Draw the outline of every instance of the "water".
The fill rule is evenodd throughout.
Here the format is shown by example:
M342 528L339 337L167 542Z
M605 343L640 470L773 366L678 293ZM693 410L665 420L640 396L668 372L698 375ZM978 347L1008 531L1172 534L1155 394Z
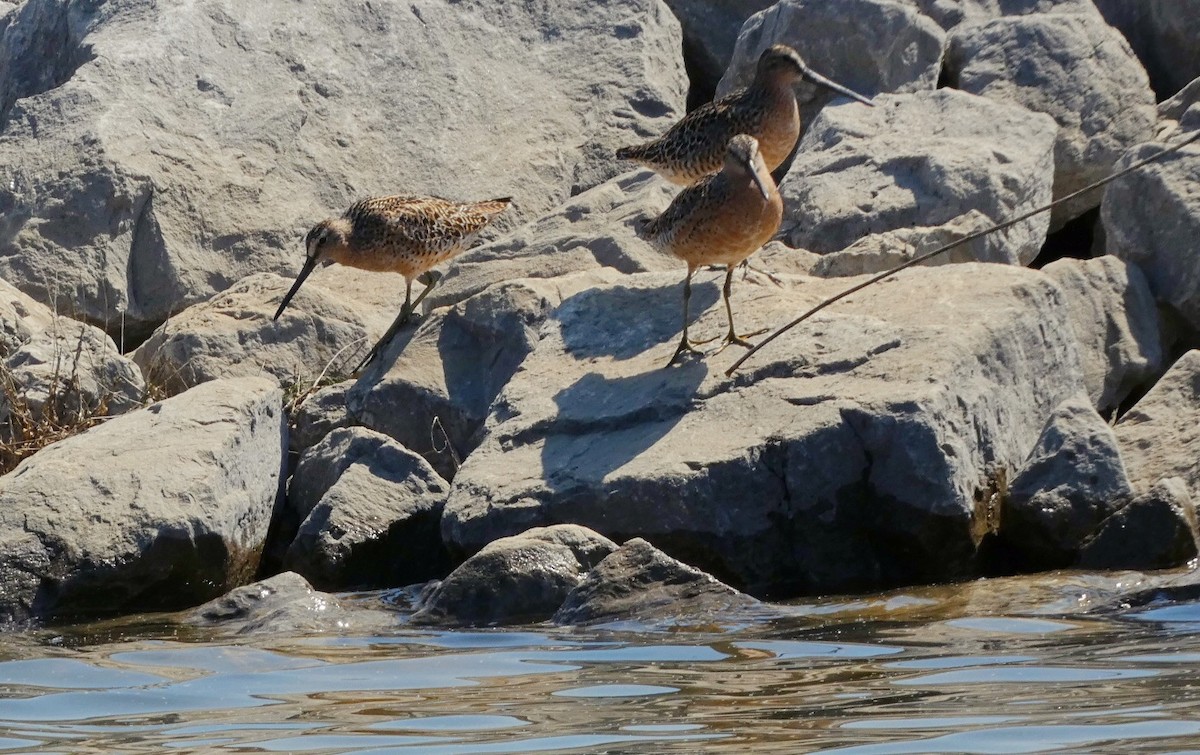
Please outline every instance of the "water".
M473 753L596 752L619 753L787 753L1200 752L1200 601L1159 600L1134 607L1111 601L1119 581L1086 575L991 581L866 597L799 602L782 618L689 626L566 628L539 626L521 630L429 631L407 626L400 612L391 628L366 635L208 636L156 618L8 635L0 656L0 750L77 753L162 751ZM351 599L376 608L386 595Z

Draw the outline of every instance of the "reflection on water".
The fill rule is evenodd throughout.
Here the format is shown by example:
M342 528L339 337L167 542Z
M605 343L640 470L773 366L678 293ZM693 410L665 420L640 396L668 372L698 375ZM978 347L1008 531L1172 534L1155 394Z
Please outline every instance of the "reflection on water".
M398 617L394 632L378 636L262 638L238 641L177 637L166 627L82 628L60 637L42 633L8 634L0 659L0 751L133 752L232 749L244 752L525 753L536 752L683 753L837 752L842 753L1179 751L1200 748L1200 603L1155 604L1101 615L1053 615L1033 609L1003 614L963 596L966 586L951 586L909 594L801 604L789 619L727 628L536 628L532 631L414 631Z

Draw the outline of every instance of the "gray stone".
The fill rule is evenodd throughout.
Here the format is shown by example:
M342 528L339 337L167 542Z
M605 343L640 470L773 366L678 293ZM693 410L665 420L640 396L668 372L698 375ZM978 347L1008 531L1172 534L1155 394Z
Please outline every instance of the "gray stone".
M1110 255L1090 260L1061 259L1046 266L1042 270L1058 283L1066 295L1072 327L1079 344L1088 394L1096 408L1103 413L1113 412L1134 390L1150 383L1161 373L1163 366L1163 350L1157 310L1145 277L1137 267Z
M785 199L784 237L788 244L822 254L843 250L864 237L905 228L961 223L960 217L974 209L996 224L1051 200L1056 125L1048 116L1031 113L1023 107L950 90L936 92L879 97L877 107L850 106L825 109L812 124L780 189ZM986 240L971 256L980 259L1027 263L1035 258L1045 239L1049 217L1042 213Z
M35 439L33 435L50 432L48 425L66 431L75 426L86 427L93 419L118 415L142 405L146 392L146 385L136 365L120 354L113 340L96 327L64 317L56 316L46 307L0 279L0 439L18 444Z
M1183 565L1198 555L1198 537L1195 506L1184 482L1177 477L1158 481L1146 492L1104 520L1081 550L1078 566L1088 569L1160 569Z
M1139 491L1146 491L1156 480L1178 476L1186 482L1193 500L1200 499L1200 350L1192 350L1183 355L1139 402L1117 422L1114 428L1131 481Z
M498 284L450 308L435 311L414 330L402 330L346 395L351 421L387 434L425 457L444 478L453 479L462 460L474 449L489 406L532 348L543 321L564 298L593 285L620 277L613 271L594 271L545 280L527 279Z
M1144 272L1157 301L1166 306L1194 331L1200 331L1200 265L1195 264L1196 239L1200 237L1200 193L1194 190L1200 181L1200 145L1192 144L1114 181L1106 188L1101 214L1106 236L1108 253L1134 263ZM1117 164L1118 169L1135 161L1149 157L1164 148L1162 144L1143 144L1129 151Z
M319 442L335 429L348 426L351 422L346 404L348 390L355 384L355 380L348 380L319 388L306 397L296 405L290 405L291 418L289 437L289 448L292 453L301 454Z
M360 632L367 626L387 627L383 616L363 611L349 611L335 596L317 591L301 576L293 572L285 572L267 579L237 588L222 596L192 610L182 617L183 623L211 630L222 630L236 636L255 635L287 635Z
M543 621L552 616L572 589L580 583L585 574L618 547L612 541L586 528L573 525L556 525L527 530L521 534L496 540L468 559L427 593L413 619L416 623L502 624Z
M467 252L450 265L445 276L426 300L429 309L457 303L497 283L523 278L553 278L588 270L611 268L622 273L655 271L676 268L679 262L657 252L638 236L637 230L642 223L660 213L669 203L676 190L647 169L624 174L572 198L562 206L494 241Z
M1200 102L1200 78L1196 78L1170 98L1160 103L1158 107L1159 119L1178 121L1182 120L1188 109Z
M435 194L463 200L512 195L517 201L495 230L529 219L622 169L612 161L611 147L664 131L683 111L686 88L678 23L660 0L617 0L599 5L583 0L536 4L415 2L365 4L167 0L151 3L97 3L90 0L27 0L0 32L4 90L0 97L0 275L42 301L74 302L83 320L116 324L121 317L138 340L173 313L210 297L251 273L295 271L304 259L300 239L312 224L365 196L400 193Z
M721 96L750 83L759 55L772 44L786 44L794 47L814 70L863 95L870 96L885 92L908 92L933 90L937 85L945 44L945 34L935 23L912 8L893 0L783 0L751 17L742 28L728 69L718 85L717 95ZM799 92L802 122L806 125L831 98L831 93L806 85Z
M1079 14L1099 17L1099 13L1091 0L901 0L916 7L948 31L964 23L980 22L1002 17L1049 13L1058 14Z
M664 0L679 20L683 31L685 57L689 59L693 87L698 85L710 91L714 89L728 66L734 51L740 29L751 14L765 9L774 4L775 0Z
M1095 14L1035 14L960 25L951 34L946 73L951 86L992 99L1015 103L1052 116L1060 127L1055 148L1054 197L1058 199L1108 175L1124 150L1151 137L1156 121L1155 100L1144 71L1122 36ZM1100 204L1101 192L1091 192L1055 208L1051 215L1052 230Z
M1000 537L1021 567L1028 569L1049 569L1067 566L1076 560L1080 545L1108 515L1127 502L1134 492L1126 475L1114 433L1084 396L1066 400L1055 409L1032 452L1011 482L1001 520Z
M876 273L887 270L992 226L993 222L977 210L972 210L939 226L929 227L899 228L859 239L843 250L821 256L812 269L812 274L824 277L841 277ZM985 237L961 244L923 264L930 266L973 261L1019 264L1019 260L1011 254L1011 248L997 244ZM998 253L1004 253L1000 259L989 259Z
M1096 6L1108 21L1123 33L1142 62L1160 99L1170 96L1200 74L1200 0L1094 0Z
M346 377L383 333L399 311L396 294L378 286L377 277L386 278L403 290L403 282L399 275L366 272L333 265L312 277L277 321L270 319L292 281L270 273L251 275L207 301L195 305L164 322L132 355L150 383L171 395L211 379L251 375L270 376L293 394L308 388L320 377Z
M449 486L423 459L386 436L361 427L335 429L301 458L289 489L291 515L302 521L284 556L284 567L299 573L321 589L340 590L401 586L445 575L451 565L440 536L439 523Z
M539 342L493 404L482 441L454 480L441 527L448 544L470 553L499 538L558 521L582 524L617 540L643 536L666 552L756 596L853 590L969 574L980 532L974 532L977 501L994 483L983 478L991 465L1013 470L1027 457L1054 405L1083 389L1082 371L1062 292L1048 277L1021 267L969 264L908 271L838 305L770 345L730 381L723 376L738 349L663 370L679 336L680 275L639 274L620 284L594 288L566 299L541 330ZM749 279L734 286L733 306L742 332L779 324L847 285L847 281L784 278L782 287ZM727 327L718 289L722 273L699 273L693 286L693 338L719 334Z
M258 377L211 381L169 400L119 417L42 450L0 480L0 615L10 618L56 618L178 608L203 602L247 581L255 573L279 493L281 468L286 444L280 390L270 381Z
M727 622L735 612L758 608L759 601L724 584L712 576L670 557L642 538L634 538L606 557L568 594L553 618L557 624L580 624L607 621L621 621L697 623L719 617Z

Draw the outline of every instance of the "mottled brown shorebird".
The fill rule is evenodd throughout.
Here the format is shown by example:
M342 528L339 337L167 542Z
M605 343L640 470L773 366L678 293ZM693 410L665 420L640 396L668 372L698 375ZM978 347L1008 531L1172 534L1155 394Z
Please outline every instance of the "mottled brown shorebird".
M802 79L871 106L871 100L811 70L795 50L785 45L774 45L763 52L758 61L755 76L750 85L692 111L659 138L650 142L618 149L615 156L649 167L674 183L687 186L722 169L725 159L726 147L734 135L744 133L755 137L769 171L773 171L784 162L795 146L800 133L801 124L794 86Z
M666 366L671 366L686 352L701 353L688 337L688 312L692 278L698 266L722 264L727 268L723 289L723 296L730 327L723 344L752 345L735 331L730 297L733 269L774 236L781 223L783 207L781 198L755 137L739 133L728 143L721 171L681 191L661 215L647 223L642 230L644 236L658 248L679 258L688 264L683 293L683 332L678 348Z
M304 281L319 262L335 262L365 270L396 272L404 276L406 284L405 302L397 318L354 371L364 368L410 318L415 309L442 276L431 268L463 251L490 222L509 206L511 198L462 203L435 197L398 195L362 200L354 204L340 217L321 221L308 232L306 239L307 258L295 282L283 299L273 319L278 319ZM426 287L413 302L411 294L413 279L419 279Z

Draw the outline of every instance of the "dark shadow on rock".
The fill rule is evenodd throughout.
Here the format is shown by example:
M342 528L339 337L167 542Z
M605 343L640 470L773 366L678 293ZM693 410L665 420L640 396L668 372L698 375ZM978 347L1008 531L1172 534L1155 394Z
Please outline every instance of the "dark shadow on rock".
M638 288L619 286L584 291L568 298L560 305L556 319L570 324L561 331L567 354L577 359L606 356L621 360L630 359L660 344L676 342L682 330L682 287L685 271L681 269L678 283L651 288ZM720 282L713 280L702 280L703 272L693 278L688 320L694 324L698 316L720 300ZM664 352L663 365L671 354Z

